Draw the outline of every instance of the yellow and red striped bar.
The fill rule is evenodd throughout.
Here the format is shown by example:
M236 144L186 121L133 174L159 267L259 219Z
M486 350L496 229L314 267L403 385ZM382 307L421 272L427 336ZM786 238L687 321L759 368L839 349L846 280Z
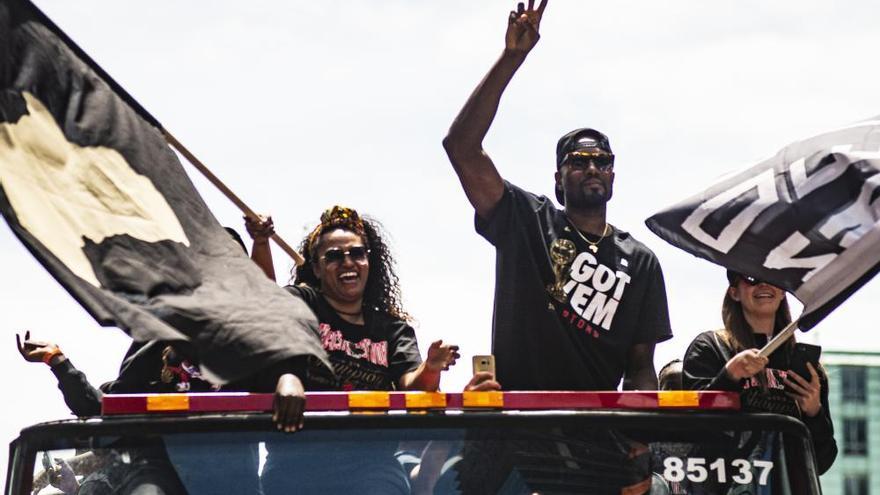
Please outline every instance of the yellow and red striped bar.
M673 409L705 410L738 410L740 406L739 394L727 392L664 391L586 392L550 391L536 391L512 392L474 392L452 393L415 392L307 392L306 410L316 412L347 411L499 409L504 410L667 410ZM270 394L226 393L203 393L199 394L107 394L102 399L102 415L147 414L153 413L254 412L272 411L273 398Z

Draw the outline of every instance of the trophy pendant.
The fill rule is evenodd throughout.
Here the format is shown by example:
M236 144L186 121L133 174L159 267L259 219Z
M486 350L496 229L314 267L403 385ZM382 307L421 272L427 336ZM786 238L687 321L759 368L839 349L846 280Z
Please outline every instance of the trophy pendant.
M556 239L550 244L549 254L553 265L553 269L555 277L555 282L547 286L547 290L551 297L560 302L566 302L566 295L563 290L567 271L576 254L576 248L574 243L567 239Z

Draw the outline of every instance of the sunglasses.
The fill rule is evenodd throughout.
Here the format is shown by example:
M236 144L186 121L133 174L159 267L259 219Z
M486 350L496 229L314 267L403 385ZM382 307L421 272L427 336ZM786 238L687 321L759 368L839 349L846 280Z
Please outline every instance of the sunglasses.
M757 278L752 276L740 275L739 279L743 281L747 284L751 286L755 286L759 284L766 283L766 282Z
M346 256L349 256L353 262L362 262L366 261L370 250L363 246L355 246L350 248L347 250L343 250L339 248L332 248L327 250L322 256L326 263L330 264L343 262Z
M588 169L591 164L595 166L597 170L604 172L611 170L614 164L614 155L606 153L573 152L568 155L562 165L568 165L573 168L582 169Z

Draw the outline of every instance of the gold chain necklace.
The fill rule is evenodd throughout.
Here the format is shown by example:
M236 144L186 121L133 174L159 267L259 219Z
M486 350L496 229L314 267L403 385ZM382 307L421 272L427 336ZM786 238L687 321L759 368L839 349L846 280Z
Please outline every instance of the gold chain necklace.
M606 222L602 234L598 240L594 242L589 240L574 224L566 214L566 219L571 226L574 230L588 245L588 249L594 254L598 252L598 246L601 241L609 234L609 229L610 225Z

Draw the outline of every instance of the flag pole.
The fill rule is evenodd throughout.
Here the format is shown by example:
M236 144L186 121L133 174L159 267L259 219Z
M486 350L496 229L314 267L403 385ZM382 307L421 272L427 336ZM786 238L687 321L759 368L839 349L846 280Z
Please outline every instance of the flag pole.
M763 357L767 357L775 351L793 335L798 326L799 319L796 319L787 325L780 333L775 336L759 351L759 355Z
M259 219L258 215L231 190L196 157L169 132L165 128L161 128L162 133L168 143L179 152L215 186L234 204L247 216L254 219ZM301 266L305 262L300 254L288 244L276 233L271 236L271 239L285 252L292 258L297 266Z

